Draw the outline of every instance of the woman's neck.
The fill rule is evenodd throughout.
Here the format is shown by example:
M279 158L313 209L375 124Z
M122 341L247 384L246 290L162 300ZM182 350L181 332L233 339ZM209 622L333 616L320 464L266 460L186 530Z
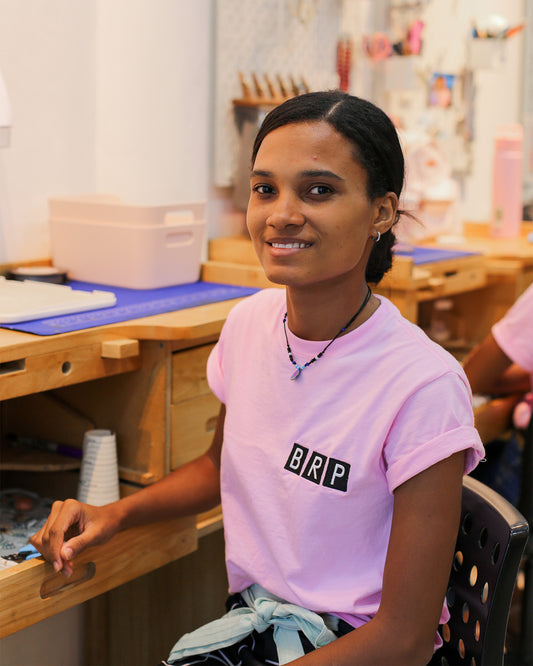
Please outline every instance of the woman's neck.
M324 292L318 293L308 287L302 290L286 287L287 303L287 321L290 331L295 335L303 339L312 340L329 340L338 334L339 330L347 324L364 302L368 292L367 282L348 290L336 290L333 294ZM378 307L379 301L373 296L343 334L354 329L368 319Z

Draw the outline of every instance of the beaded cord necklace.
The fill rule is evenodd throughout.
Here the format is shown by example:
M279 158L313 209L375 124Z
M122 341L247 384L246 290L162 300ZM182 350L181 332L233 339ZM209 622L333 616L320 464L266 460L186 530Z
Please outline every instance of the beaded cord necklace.
M299 365L295 360L288 340L286 324L287 318L287 312L285 312L283 319L283 326L287 347L288 356L290 361L296 368L290 377L290 380L296 380L303 370L323 356L325 352L330 346L355 320L362 311L368 302L372 294L369 286L365 299L357 311L346 324L338 332L318 354L302 365Z

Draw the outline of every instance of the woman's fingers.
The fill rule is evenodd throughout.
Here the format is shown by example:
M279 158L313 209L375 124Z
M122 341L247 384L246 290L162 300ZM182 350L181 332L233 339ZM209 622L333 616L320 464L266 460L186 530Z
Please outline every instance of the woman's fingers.
M112 505L97 507L81 503L76 500L67 500L63 502L54 502L49 518L41 530L31 537L30 541L53 566L56 571L61 571L68 576L72 573L72 560L87 547L103 543L110 539L113 535L117 528L117 522L113 518Z
M64 502L54 502L52 506L51 512L44 526L36 534L31 537L30 541L53 566L56 571L63 570L65 563L61 553L67 531L72 527L77 526L77 531L83 530L83 505L75 500L68 500ZM77 552L82 549L80 547Z

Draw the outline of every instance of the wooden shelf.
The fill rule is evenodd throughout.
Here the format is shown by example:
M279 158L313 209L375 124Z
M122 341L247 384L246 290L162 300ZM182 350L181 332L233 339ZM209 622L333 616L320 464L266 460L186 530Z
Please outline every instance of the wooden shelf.
M67 471L80 469L81 465L81 459L61 455L54 452L16 445L2 444L2 451L0 461L0 470L5 471L57 472L58 471Z

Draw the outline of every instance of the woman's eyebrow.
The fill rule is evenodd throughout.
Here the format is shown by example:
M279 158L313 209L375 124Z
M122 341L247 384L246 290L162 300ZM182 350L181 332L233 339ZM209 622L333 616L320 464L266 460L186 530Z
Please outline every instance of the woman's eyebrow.
M310 178L323 177L328 178L332 178L336 180L343 181L344 179L340 176L331 171L327 170L306 170L299 173L303 177ZM264 177L269 178L273 177L273 173L269 171L265 170L251 170L251 177Z
M304 177L312 177L310 178L321 177L332 178L341 181L345 180L340 176L332 171L326 170L306 170L300 173Z

